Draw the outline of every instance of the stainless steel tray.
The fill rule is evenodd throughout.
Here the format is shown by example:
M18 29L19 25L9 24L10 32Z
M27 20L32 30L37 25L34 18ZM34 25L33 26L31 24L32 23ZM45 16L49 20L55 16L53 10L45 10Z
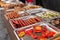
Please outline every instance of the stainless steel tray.
M32 14L22 11L18 12L17 11L18 17L17 18L30 15ZM7 20L11 20L5 15L9 15L9 12L14 12L15 9L8 9L10 10L6 10L4 15Z
M43 12L41 9L42 8L37 8L29 10L26 10L24 7L24 10L20 11L19 10L19 14L21 12L26 12L30 14L31 15L35 15L36 13Z
M18 40L35 40L33 38L27 35L22 38L19 38L17 34L17 30L23 30L26 29L26 31L30 29L33 29L33 26L37 26L37 25L44 25L47 26L46 28L51 31L56 32L57 35L59 32L58 32L58 29L53 29L55 27L49 24L49 23L44 23L44 22L41 22L34 25L31 25L30 27L26 27L27 28L17 29L17 30L14 30L14 33L16 36ZM47 39L47 40L50 40L51 38ZM49 26L50 26L50 27ZM51 26L52 26L52 27ZM53 27L53 28L52 27ZM36 40L37 40L37 39Z
M27 12L34 15L35 14L42 12L47 11L47 9L41 8L34 8L36 9L27 10Z
M30 18L34 18L38 16L30 15L29 16L19 17L21 18L16 18L13 20L17 20L21 19L26 20ZM15 28L12 23L12 22L10 21L14 19L10 19L9 22L11 25L13 29L18 29L20 28ZM30 26L29 24L28 26L20 27L23 28ZM34 24L30 24L32 25L36 24L35 22ZM39 23L38 21L37 23Z
M47 22L51 24L51 21L56 19L60 19L60 17L55 17L57 18L53 18L48 21ZM59 29L60 29L60 27L55 25L54 26ZM60 25L60 20L59 23ZM53 24L52 23L52 25L53 25Z
M34 13L42 11L41 10L41 8L34 8L36 9L27 10L28 13Z
M55 18L60 17L60 16L49 18L42 18L43 16L42 15L47 13L44 12L49 12L47 11L55 13L56 15L56 13L60 15L60 12L58 12L50 10L46 9L48 10L41 12L43 13L38 13L35 15L41 18L45 20L43 21L49 21L51 19ZM41 9L44 10L44 8Z

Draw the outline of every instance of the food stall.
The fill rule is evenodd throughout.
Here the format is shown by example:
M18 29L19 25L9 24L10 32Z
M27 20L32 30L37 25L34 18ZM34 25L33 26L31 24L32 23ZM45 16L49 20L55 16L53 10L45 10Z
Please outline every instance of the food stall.
M60 30L60 12L57 12L52 10L46 9L40 6L36 5L27 5L21 2L20 3L16 2L12 3L14 2L8 3L5 2L4 4L4 2L0 4L2 8L3 8L5 9L1 11L3 11L2 16L4 23L7 29L10 36L11 40L51 40L60 39L60 34L59 36ZM7 4L8 4L8 5L7 6Z

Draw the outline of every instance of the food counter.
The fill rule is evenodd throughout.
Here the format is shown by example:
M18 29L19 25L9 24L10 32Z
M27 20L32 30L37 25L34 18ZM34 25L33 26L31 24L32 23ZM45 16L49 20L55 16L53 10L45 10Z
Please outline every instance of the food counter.
M4 25L7 29L9 35L11 39L12 40L17 40L16 36L14 35L14 31L9 23L9 20L8 22L4 16L4 12L3 11L1 15L2 15L3 22L4 20Z
M30 6L26 6L22 7L23 10L20 9L22 8L14 8L13 10L11 9L7 9L9 10L4 9L4 13L2 13L2 17L4 22L4 24L6 27L10 36L11 40L51 40L55 39L56 35L58 35L60 33L60 29L58 25L60 25L60 13L58 12L47 9L41 7L36 5L32 5Z

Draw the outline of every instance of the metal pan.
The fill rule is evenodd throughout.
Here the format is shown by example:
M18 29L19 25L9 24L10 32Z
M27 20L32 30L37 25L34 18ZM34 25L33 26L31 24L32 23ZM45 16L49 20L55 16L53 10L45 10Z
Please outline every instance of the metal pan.
M38 16L30 15L29 16L19 17L21 18L16 18L13 20L17 20L21 19L26 20L30 18L34 18ZM14 19L10 19L9 22L11 25L13 29L18 29L20 28L16 28L14 27L12 22L10 21ZM20 27L22 28L29 27L27 26L23 26L25 27ZM32 25L36 24L35 22L34 24L30 24ZM39 23L38 21L37 23ZM29 24L29 26L30 26L30 25Z
M50 19L48 22L53 25L57 28L60 29L59 24L60 26L60 20L57 19L60 19L60 17L55 17L57 18Z
M25 16L32 15L26 12L22 11L20 12L15 12L19 15L18 16L17 18ZM7 20L10 20L11 18L9 19L7 15L8 15L12 12L13 14L15 9L9 9L8 11L7 9L4 15ZM12 16L13 16L13 15L12 14ZM13 19L14 18L12 18L12 19Z
M17 39L20 40L20 39L23 40L34 40L31 36L25 35L24 37L20 38L18 37L17 32L17 30L24 30L25 29L26 31L34 28L33 27L33 26L42 25L43 25L47 26L46 28L51 31L58 33L57 28L56 30L50 27L49 26L51 26L50 24L42 22L38 23L34 25L30 25L32 26L26 28L20 29L15 30L14 33L16 35L17 35ZM48 40L52 39L50 38L48 39L46 40ZM39 35L41 34L36 34ZM36 40L38 40L37 38ZM54 26L52 26L52 27L53 27Z
M48 10L41 13L37 13L36 16L40 17L46 21L47 21L53 18L57 18L57 17L60 17L60 15L59 12L52 11ZM55 17L54 16L53 17L48 15L46 16L45 14L46 14L47 11L47 14L55 13L54 14L59 14L59 16L56 16ZM44 14L45 16L43 16ZM48 16L49 16L49 17ZM51 17L51 18L50 18Z

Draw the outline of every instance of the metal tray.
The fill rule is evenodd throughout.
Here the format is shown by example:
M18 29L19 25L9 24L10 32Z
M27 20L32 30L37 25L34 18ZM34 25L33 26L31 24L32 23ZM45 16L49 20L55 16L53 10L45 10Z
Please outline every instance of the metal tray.
M30 15L32 15L28 13L23 11L17 12L18 16L19 14L18 18L21 17ZM11 20L9 19L7 18L9 17L5 16L9 14L9 12L14 12L15 9L9 9L8 11L7 9L4 15L7 20Z
M19 17L21 18L16 18L13 20L17 20L21 19L26 20L30 18L34 18L38 16L30 15L29 16ZM15 28L12 23L12 22L10 21L14 19L10 19L9 22L11 25L13 29L19 29L19 28ZM27 26L23 27L20 27L22 28L29 27ZM36 24L35 22L34 24L30 24L32 25ZM38 21L37 23L39 23ZM30 25L29 24L29 26L30 26Z
M36 8L34 9L28 10L24 11L26 10L22 11L18 11L18 14L22 14L22 16L24 16L26 12L28 15L33 15L37 13L41 13L47 11L47 9L40 8ZM8 11L7 9L5 13L7 13L4 15L8 14L8 12L12 11L13 13L15 9L8 9ZM6 19L9 19L7 18L9 17L5 16Z
M54 18L60 17L60 16L49 18L42 18L42 15L47 13L44 12L49 12L47 11L59 14L59 12L54 11L50 10L46 9L48 10L41 12L43 13L38 13L35 15L41 18L45 20L43 21L47 21ZM44 10L43 7L42 10Z
M26 10L24 7L24 10L20 11L19 10L19 14L21 12L26 12L30 14L31 15L35 15L36 13L43 12L41 9L42 8L37 8L29 10Z
M57 35L59 32L58 32L58 29L53 29L55 27L49 24L49 23L44 23L44 22L41 22L34 25L31 25L30 27L22 28L22 29L17 29L17 30L14 30L14 33L16 36L18 40L35 40L33 38L27 35L25 35L23 38L19 38L17 34L17 30L23 30L26 29L26 31L30 29L33 29L33 26L37 26L37 25L44 25L47 26L46 28L51 31L56 32ZM48 39L46 40L50 40L51 38ZM40 34L37 34L37 35L40 35ZM50 27L49 26L50 26ZM51 26L52 26L52 27ZM53 27L53 28L52 27ZM37 40L37 39L36 40Z
M36 9L27 10L28 13L36 13L41 11L41 8L34 8Z
M34 15L38 13L45 12L43 11L47 11L47 9L41 8L34 8L36 9L27 10L27 12Z
M49 22L51 25L51 21L57 19L58 18L59 20L60 18L60 17L58 17L54 18L53 18L46 22ZM59 26L55 26L58 24L54 25L56 28L60 29L60 27ZM59 23L60 25L60 20ZM53 24L52 23L52 25L53 25Z

